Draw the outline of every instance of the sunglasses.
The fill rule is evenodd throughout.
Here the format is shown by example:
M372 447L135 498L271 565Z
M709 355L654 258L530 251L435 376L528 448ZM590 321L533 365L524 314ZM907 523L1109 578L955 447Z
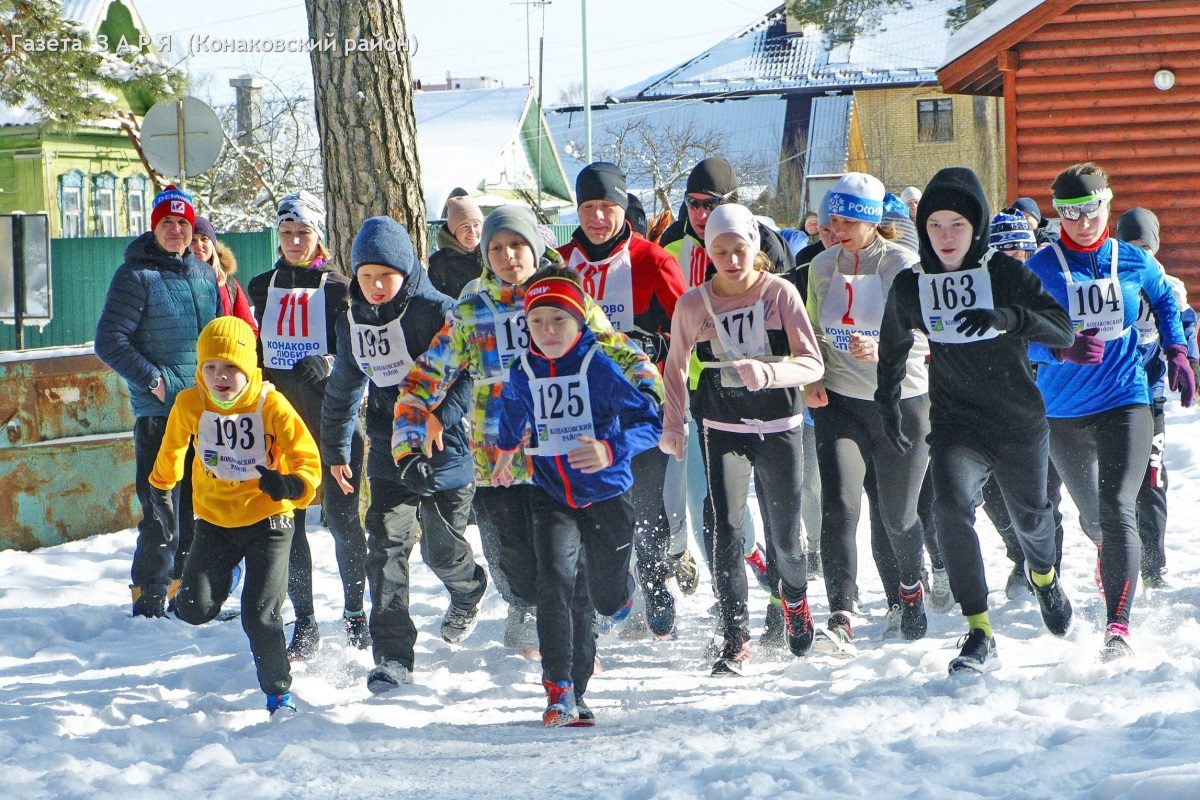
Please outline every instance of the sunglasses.
M1087 198L1081 198L1076 201L1064 201L1054 200L1053 205L1063 219L1075 221L1081 218L1092 219L1098 216L1112 197L1111 190L1105 189Z
M729 196L725 196L701 199L689 196L685 196L684 200L686 205L689 209L711 211L729 201Z

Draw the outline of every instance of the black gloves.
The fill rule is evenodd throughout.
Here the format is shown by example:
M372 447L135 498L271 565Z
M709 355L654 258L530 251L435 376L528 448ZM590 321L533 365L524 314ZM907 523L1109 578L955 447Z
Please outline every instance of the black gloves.
M403 459L400 465L400 480L403 485L414 494L418 496L425 496L431 494L435 491L435 482L434 469L426 458L414 455Z
M154 519L161 527L164 542L169 542L174 539L176 530L176 520L172 504L171 490L161 490L151 485L149 489L150 495L150 510Z
M1009 312L1004 309L969 309L960 312L954 317L953 321L958 324L957 332L966 336L980 336L993 329L1001 333L1012 327L1013 321Z
M324 356L316 355L310 355L302 358L293 364L292 371L297 379L310 386L318 385L329 376L331 370L329 362Z
M877 402L877 407L882 423L884 433L889 442L899 453L904 454L912 445L912 441L901 431L901 423L902 417L898 402Z
M259 482L260 490L276 501L299 499L304 493L304 484L297 476L283 474L275 470L261 466L255 466L261 476Z

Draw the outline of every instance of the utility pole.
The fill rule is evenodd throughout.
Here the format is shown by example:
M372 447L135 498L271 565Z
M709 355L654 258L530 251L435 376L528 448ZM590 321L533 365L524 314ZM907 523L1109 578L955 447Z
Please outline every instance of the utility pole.
M527 84L532 86L533 82L533 78L531 56L531 32L530 27L531 7L542 7L542 35L544 39L544 6L549 5L552 0L519 0L516 2L510 2L509 5L518 5L525 6L526 10L527 68Z
M586 163L591 164L593 160L592 143L590 96L590 90L588 64L587 8L587 0L581 0L582 32L582 74L585 149Z

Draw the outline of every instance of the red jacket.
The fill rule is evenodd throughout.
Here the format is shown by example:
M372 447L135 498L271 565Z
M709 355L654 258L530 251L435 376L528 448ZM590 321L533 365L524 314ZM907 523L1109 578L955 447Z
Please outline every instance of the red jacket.
M633 311L635 324L644 331L667 336L670 331L670 320L674 313L676 303L685 290L682 273L677 260L657 244L646 239L636 232L630 231L629 252L633 276ZM570 263L572 255L577 249L586 260L586 252L579 241L583 234L577 230L571 241L557 248L565 263ZM664 352L656 360L666 356Z

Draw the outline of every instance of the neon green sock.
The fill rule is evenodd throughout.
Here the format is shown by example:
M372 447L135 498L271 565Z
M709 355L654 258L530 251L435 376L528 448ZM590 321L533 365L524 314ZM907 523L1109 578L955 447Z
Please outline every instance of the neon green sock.
M1052 584L1055 578L1055 571L1052 566L1048 573L1030 572L1031 579L1035 586L1039 588L1045 588Z
M987 612L983 612L978 614L970 615L967 618L969 629L982 629L988 637L992 637L992 632Z

